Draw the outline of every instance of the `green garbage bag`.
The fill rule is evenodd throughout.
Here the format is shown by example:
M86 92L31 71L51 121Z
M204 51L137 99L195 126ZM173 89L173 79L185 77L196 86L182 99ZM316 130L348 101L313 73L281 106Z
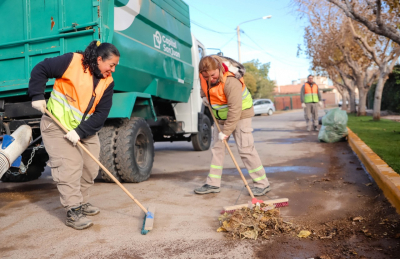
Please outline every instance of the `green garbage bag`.
M337 142L348 135L347 125L348 117L346 111L342 110L339 108L333 108L335 109L329 110L327 114L323 116L322 121L322 125L318 135L319 142L325 142L330 143Z

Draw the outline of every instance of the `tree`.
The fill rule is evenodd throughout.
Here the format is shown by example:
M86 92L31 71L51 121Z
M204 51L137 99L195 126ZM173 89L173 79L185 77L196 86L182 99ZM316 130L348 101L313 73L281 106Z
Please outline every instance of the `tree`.
M268 98L272 99L275 85L273 81L268 78L270 67L270 63L266 63L262 64L258 59L256 60L252 60L243 64L246 70L246 72L244 76L244 80L247 87L251 93L254 98Z
M398 0L362 0L357 1L345 0L326 0L341 9L348 17L364 25L371 31L379 35L385 36L400 45L400 33L399 29L400 19L399 13L400 9L400 5Z
M376 67L370 58L370 55L360 46L351 33L350 28L342 12L329 3L315 0L295 0L303 14L307 15L311 25L311 30L316 31L316 35L320 36L324 44L334 45L339 52L333 56L328 56L333 63L333 65L340 73L343 80L353 80L359 91L359 104L358 115L366 115L366 101L367 93L377 75ZM350 74L345 71L337 64L345 63L345 66L351 70ZM350 91L350 106L353 102Z
M380 115L382 95L383 88L387 79L400 55L400 46L389 39L384 37L376 37L376 35L371 35L372 33L368 31L362 30L365 28L358 26L356 29L350 18L349 20L350 28L355 39L359 41L364 50L371 55L371 59L375 62L379 70L378 81L376 86L374 99L373 118L374 121L380 120Z

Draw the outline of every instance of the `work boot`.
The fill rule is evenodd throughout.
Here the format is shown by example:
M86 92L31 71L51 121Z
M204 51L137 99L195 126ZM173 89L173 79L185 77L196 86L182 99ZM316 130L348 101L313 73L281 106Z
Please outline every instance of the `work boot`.
M318 126L314 126L314 131L319 131Z
M252 191L254 196L260 196L264 195L270 191L271 191L271 187L269 186L268 186L264 188L255 187L251 187L251 191Z
M218 193L220 192L220 188L215 186L207 185L209 184L204 184L203 186L196 189L193 191L197 194L201 194L214 193Z
M85 216L82 212L82 206L77 206L79 207L71 208L71 209L67 211L67 219L65 224L77 230L81 230L87 228L88 228L93 225L92 221Z
M94 206L89 203L86 203L81 205L82 207L82 213L85 215L89 216L93 216L99 213L100 213L100 212L99 208L98 208Z

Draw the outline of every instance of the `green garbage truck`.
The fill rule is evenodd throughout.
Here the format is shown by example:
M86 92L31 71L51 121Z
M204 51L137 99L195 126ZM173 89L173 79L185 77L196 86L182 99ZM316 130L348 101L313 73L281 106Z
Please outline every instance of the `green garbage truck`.
M24 181L37 179L44 170L48 156L40 139L40 120L42 115L31 107L31 101L27 94L31 70L39 62L45 59L84 49L93 40L112 43L118 48L121 54L119 63L113 76L115 83L112 108L105 125L99 133L101 145L100 160L118 180L129 182L140 182L148 179L152 170L154 158L154 142L167 141L191 141L195 151L208 150L211 140L211 118L201 101L197 66L201 58L205 53L205 47L192 35L188 5L181 0L43 0L1 0L0 5L0 23L2 27L0 31L0 128L1 134L10 134L23 124L32 127L32 143L22 154L22 164L25 169L11 168L2 176L1 181ZM54 83L54 79L47 81L46 99L48 99ZM102 176L105 181L112 181L103 171Z

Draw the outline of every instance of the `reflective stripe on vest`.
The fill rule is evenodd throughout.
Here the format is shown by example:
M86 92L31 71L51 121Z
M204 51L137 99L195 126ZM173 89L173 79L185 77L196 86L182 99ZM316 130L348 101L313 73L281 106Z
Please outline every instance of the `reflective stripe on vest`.
M61 78L56 79L51 95L47 104L47 109L69 130L73 130L80 124L85 113L93 96L95 96L93 105L88 112L85 118L86 121L95 111L96 107L109 85L113 82L113 78L110 75L109 77L100 79L94 92L93 77L88 70L84 73L84 68L82 64L82 54L74 53L71 63Z
M230 72L225 72L223 76L223 82L220 82L219 84L208 89L208 85L206 81L200 73L200 80L202 89L210 103L215 117L220 120L227 120L228 110L227 99L224 92L225 83L228 76L234 76L234 74ZM239 79L242 84L242 110L250 109L253 105L253 101L251 95L249 91L245 85L243 78Z
M318 86L315 84L314 83L312 88L309 83L305 83L305 89L304 102L307 103L314 103L319 102L318 93Z

